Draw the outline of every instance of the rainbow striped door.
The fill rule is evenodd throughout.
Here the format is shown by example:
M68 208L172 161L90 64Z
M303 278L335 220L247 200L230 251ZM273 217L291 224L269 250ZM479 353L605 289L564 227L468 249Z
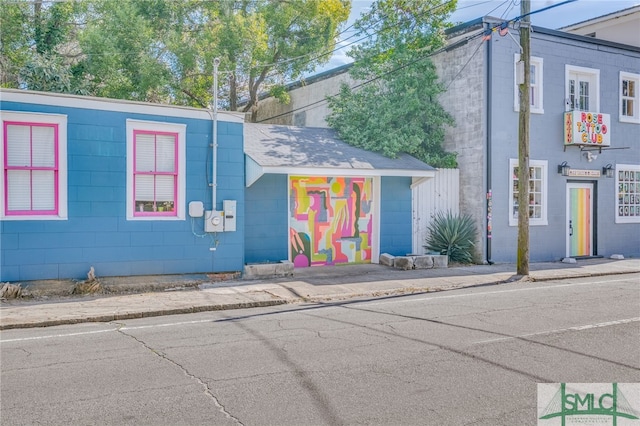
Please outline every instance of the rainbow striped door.
M567 183L567 257L593 256L593 251L593 183Z

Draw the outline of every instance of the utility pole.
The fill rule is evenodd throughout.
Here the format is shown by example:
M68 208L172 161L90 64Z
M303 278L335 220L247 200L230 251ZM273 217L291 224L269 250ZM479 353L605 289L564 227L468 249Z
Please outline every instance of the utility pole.
M518 228L517 255L517 275L529 276L529 182L530 178L529 165L529 148L530 112L530 20L529 16L530 10L530 0L521 0L521 9L520 44L522 50L520 60L523 64L523 78L519 85L520 102L519 107L519 141L518 146L519 150L518 161Z

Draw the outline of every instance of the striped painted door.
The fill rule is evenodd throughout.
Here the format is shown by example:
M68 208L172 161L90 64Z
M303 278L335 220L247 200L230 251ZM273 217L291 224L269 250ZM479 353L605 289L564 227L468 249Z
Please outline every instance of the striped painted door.
M593 183L567 183L567 257L592 256L593 252Z

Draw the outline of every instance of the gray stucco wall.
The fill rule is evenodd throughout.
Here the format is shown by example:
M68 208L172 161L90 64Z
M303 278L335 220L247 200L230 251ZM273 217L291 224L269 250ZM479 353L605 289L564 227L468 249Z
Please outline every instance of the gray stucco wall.
M485 121L486 93L484 65L486 56L486 46L479 46L480 40L475 40L460 47L433 57L441 82L447 89L440 97L441 105L455 118L456 126L447 129L444 146L447 151L456 152L460 171L460 179L459 196L461 213L471 215L475 221L478 229L478 239L477 244L479 261L486 257L484 240L486 236L485 197L486 132Z

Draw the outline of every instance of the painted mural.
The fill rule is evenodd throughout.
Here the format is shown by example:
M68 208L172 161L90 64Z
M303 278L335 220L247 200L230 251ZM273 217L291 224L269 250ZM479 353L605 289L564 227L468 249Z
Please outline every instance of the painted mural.
M372 205L373 182L371 178L319 177L307 177L291 176L289 189L290 203L290 257L296 267L306 267L320 265L332 265L342 263L371 263L371 238L373 226Z

